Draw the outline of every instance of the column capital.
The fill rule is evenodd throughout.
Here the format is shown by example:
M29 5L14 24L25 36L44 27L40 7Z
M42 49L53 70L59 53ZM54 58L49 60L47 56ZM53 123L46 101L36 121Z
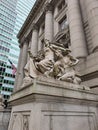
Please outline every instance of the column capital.
M36 23L33 23L32 30L38 30L38 27Z
M44 12L51 11L53 10L53 5L51 3L47 2L45 5L44 10Z
M28 45L29 41L28 37L27 39L26 37L19 45L20 49L21 48L26 44Z

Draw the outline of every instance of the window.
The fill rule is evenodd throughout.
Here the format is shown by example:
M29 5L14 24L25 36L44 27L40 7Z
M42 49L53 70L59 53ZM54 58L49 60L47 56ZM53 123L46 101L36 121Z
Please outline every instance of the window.
M0 45L0 49L6 51L4 52L9 52L9 49L5 47Z
M68 25L67 17L65 16L59 23L60 27L60 31L61 30L65 29Z

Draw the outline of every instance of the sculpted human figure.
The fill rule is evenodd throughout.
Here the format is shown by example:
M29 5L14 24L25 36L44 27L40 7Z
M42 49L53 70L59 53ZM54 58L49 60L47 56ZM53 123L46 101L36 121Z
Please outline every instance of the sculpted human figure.
M33 57L32 53L29 51L28 50L29 56L29 60L24 68L25 79L26 78L36 78L40 75L42 75L36 68L35 63L36 65L36 61L37 62L41 59L37 57Z
M67 48L65 52L58 51L56 55L58 56L58 60L55 62L53 72L54 70L54 73L57 79L65 81L68 81L73 83L80 84L81 83L81 79L80 79L78 74L76 72L74 68L74 66L78 63L78 59L77 59L70 55L70 52L72 52L68 49Z
M45 74L50 70L51 70L52 67L53 69L54 61L54 53L51 46L50 45L48 40L45 40L45 46L43 52L40 53L40 55L38 55L35 57L34 58L32 54L29 50L29 53L28 51L30 59L29 60L24 68L25 77L37 78L39 76Z
M47 39L46 41L45 39L44 55L44 59L39 62L36 63L37 68L40 72L44 74L48 73L51 69L52 67L53 69L54 61L54 53L52 47Z
M58 49L55 53L55 54L57 58L57 60L54 65L53 70L54 76L55 78L59 78L62 74L63 72L64 74L64 68L67 68L65 67L69 61L67 57L66 56L66 60L64 60L64 56L62 55L62 51ZM65 49L65 53L69 53L67 52L71 50Z

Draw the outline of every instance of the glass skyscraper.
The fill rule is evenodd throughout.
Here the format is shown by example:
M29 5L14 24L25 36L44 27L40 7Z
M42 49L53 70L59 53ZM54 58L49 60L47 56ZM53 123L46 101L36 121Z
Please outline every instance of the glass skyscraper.
M10 62L9 63L9 59L16 68L17 68L18 59L19 53L19 45L18 40L16 36L24 22L28 14L33 6L33 5L35 1L33 0L0 0L0 92L3 96L4 94L4 98L8 98L11 93L12 93L14 85L15 77L15 75L13 73L13 68Z

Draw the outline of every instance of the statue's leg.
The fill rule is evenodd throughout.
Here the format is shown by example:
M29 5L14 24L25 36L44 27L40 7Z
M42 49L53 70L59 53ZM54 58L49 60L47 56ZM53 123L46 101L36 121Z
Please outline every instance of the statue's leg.
M61 69L60 64L61 64L58 60L54 65L53 70L54 76L57 78L61 76Z
M73 81L73 83L78 84L82 83L81 82L81 79L78 77L76 75Z
M59 80L71 82L72 84L73 80L73 75L70 74L72 73L67 73L65 74L57 79L59 79Z

